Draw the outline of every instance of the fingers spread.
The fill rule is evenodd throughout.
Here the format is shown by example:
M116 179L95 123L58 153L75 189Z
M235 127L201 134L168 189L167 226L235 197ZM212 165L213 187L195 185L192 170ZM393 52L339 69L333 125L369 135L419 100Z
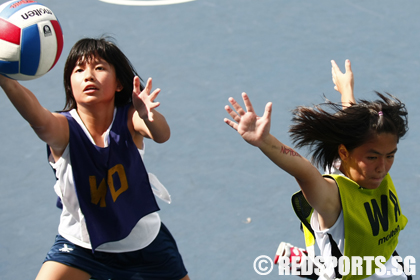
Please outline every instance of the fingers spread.
M141 93L140 92L140 78L137 76L135 76L133 80L133 92L137 94Z
M271 118L272 106L272 102L268 102L265 107L265 111L263 117L263 118L267 118L269 119Z
M157 89L153 91L150 95L150 100L153 102L156 98L158 94L159 94L161 90L159 89Z
M149 112L148 115L148 120L151 122L155 121L154 120L153 116L154 116L153 112Z
M233 119L234 120L237 122L241 121L240 120L240 116L235 112L227 105L226 104L225 109Z
M271 114L272 110L272 102L268 102L266 105L265 110L266 113Z
M245 112L242 107L238 104L234 98L230 97L229 100L229 101L234 109L235 109L237 113L241 116L245 114Z
M244 91L242 94L242 96L245 106L247 110L247 112L254 112L254 110L251 102L250 101L250 100L248 96Z
M237 130L238 125L234 122L226 118L225 117L224 122L230 126L234 129Z
M341 71L338 66L334 60L331 60L332 68L333 75L334 74L341 73Z
M351 63L349 59L347 59L345 63L345 66L346 72L352 72L351 67Z
M150 91L152 87L152 78L148 78L145 88L148 88Z

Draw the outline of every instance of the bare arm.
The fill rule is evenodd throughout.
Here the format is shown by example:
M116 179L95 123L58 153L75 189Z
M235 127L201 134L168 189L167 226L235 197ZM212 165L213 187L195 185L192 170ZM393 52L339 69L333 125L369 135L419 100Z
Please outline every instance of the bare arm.
M264 114L261 118L257 116L247 95L244 92L242 96L246 107L246 111L232 98L228 99L235 111L228 106L224 107L234 121L225 118L225 122L237 131L242 137L246 141L250 144L257 147L272 161L278 166L296 179L306 198L313 208L317 210L322 217L322 223L327 227L334 224L341 210L341 206L338 193L338 190L334 181L323 177L315 167L305 158L299 155L296 151L280 142L280 141L270 134L270 128L272 104L267 103Z
M351 69L351 65L350 60L347 59L345 62L345 73L343 74L334 60L331 61L332 67L332 78L334 85L334 89L341 93L341 99L343 108L348 107L356 103L354 96L354 78L353 73Z
M0 75L0 85L10 100L17 110L22 116L31 126L40 139L50 145L53 150L53 153L59 157L64 150L68 143L69 138L68 125L66 118L59 114L52 113L43 107L41 105L33 93L29 90L14 80L6 78L5 76Z
M140 92L140 81L139 77L135 77L133 83L134 83L133 98L134 111L132 117L133 126L135 131L143 136L151 139L158 143L164 143L170 138L170 128L166 121L165 117L156 110L160 103L154 101L161 89L157 89L151 92L152 86L152 80L150 77L147 82L144 90Z

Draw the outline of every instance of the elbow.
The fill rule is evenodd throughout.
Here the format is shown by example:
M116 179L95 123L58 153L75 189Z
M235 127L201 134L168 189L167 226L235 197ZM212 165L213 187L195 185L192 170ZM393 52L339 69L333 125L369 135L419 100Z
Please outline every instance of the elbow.
M167 142L170 138L171 133L169 127L168 128L168 129L158 137L154 138L153 140L157 143L161 144Z

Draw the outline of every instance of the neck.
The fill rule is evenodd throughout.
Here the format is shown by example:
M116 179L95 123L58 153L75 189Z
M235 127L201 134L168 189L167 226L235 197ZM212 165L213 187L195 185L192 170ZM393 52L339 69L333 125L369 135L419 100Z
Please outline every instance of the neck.
M114 113L114 106L103 106L100 108L92 108L88 106L78 106L77 111L78 114L81 119L92 137L97 145L103 147L104 145L104 134L108 129L112 122Z

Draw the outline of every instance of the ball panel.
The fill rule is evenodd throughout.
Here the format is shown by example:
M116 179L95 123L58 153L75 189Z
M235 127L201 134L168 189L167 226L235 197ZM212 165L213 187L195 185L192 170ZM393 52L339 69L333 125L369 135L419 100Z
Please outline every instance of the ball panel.
M20 45L17 45L6 41L0 40L0 60L11 61L19 61L20 59Z
M19 27L5 20L0 18L0 31L1 29L0 35L0 39L3 40L7 41L14 44L18 45L20 44L21 30Z
M15 74L19 72L19 62L17 61L6 61L0 60L0 73L9 74Z
M19 1L10 1L3 4L0 8L3 8L0 13L0 17L7 19L12 15L18 11L26 7L33 5L38 5L40 4L35 1L29 0L23 0Z
M57 52L57 41L55 37L55 33L51 21L46 21L38 23L38 30L40 37L40 57L38 69L36 75L40 75L49 71L54 63L56 57L55 55Z
M38 69L40 58L40 50L41 52L40 43L40 38L38 30L38 26L37 24L22 29L21 52L20 74L29 75L35 75Z
M55 59L53 64L49 70L54 67L58 60L61 55L63 48L64 42L62 30L60 25L58 21L56 20L52 20L51 23L53 27L55 34L55 35L57 42L57 51Z
M6 74L8 75L4 75L12 79L23 81L31 80L36 79L42 76L43 75L37 76L28 75L18 74Z

